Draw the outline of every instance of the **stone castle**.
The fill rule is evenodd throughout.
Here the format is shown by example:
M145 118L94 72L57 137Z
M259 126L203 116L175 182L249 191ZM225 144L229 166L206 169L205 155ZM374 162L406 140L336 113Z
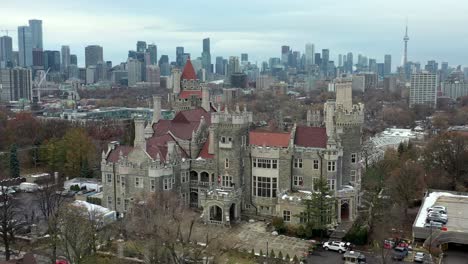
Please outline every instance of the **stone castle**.
M172 191L177 193L182 201L192 207L202 209L204 222L228 226L240 220L241 216L263 218L280 217L287 223L296 224L304 221L299 215L305 210L301 199L307 199L315 189L314 184L319 178L326 179L337 200L333 219L328 220L330 225L353 220L356 216L357 206L360 202L361 169L360 165L361 131L364 119L363 104L353 105L351 98L351 83L343 83L337 86L337 99L326 101L322 115L320 111L308 111L306 124L296 125L288 132L270 132L252 129L253 113L242 107L237 106L233 109L217 107L210 103L209 89L197 80L189 59L182 73L178 69L173 72L173 92L169 98L170 105L177 113L172 120L161 120L161 97L154 96L154 114L151 122L145 125L144 119L135 119L135 138L133 146L122 146L117 142L111 142L107 151L102 154L103 205L124 215L132 209L132 204L154 192Z

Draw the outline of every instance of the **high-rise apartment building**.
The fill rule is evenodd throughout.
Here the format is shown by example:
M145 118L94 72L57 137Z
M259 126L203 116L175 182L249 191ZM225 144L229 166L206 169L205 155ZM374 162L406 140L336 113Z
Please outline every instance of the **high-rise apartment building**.
M103 62L103 47L102 47L98 45L90 45L86 47L85 48L85 64L86 68L92 65L96 66L99 61Z
M8 66L12 66L13 47L12 46L12 38L8 36L4 36L0 37L0 68L3 68Z
M19 65L23 67L29 67L33 65L32 51L33 51L32 35L30 27L26 26L21 26L19 27L18 28L18 41L19 61Z
M131 58L129 58L127 62L128 76L128 87L135 86L137 82L141 82L142 80L142 74L141 69L142 71L141 63L139 60Z
M239 73L240 71L239 57L235 56L230 56L228 66L228 71L227 76L230 81L230 76L235 73Z
M353 60L353 53L349 52L346 57L346 62L345 69L346 67L346 72L351 73L353 72L354 61Z
M170 74L170 70L169 59L168 55L162 55L159 61L160 72L161 76L169 76Z
M42 20L32 19L33 20L29 20L29 27L31 32L32 44L32 48L39 49L43 49L43 43L42 24Z
M409 103L410 107L417 105L427 105L435 109L437 102L437 75L426 71L422 72L413 74L411 76L411 83L410 90Z
M61 71L65 73L66 71L67 73L68 68L70 65L70 47L65 45L61 47Z
M26 69L17 67L17 68L0 69L0 85L3 89L0 89L0 101L6 102L11 101L17 101L21 99L32 100L32 72L30 69Z
M290 47L285 45L281 47L281 63L287 65L288 65L289 59Z
M387 76L391 74L392 60L391 55L388 54L384 56L384 75Z
M322 68L321 66L322 70L322 71L326 72L327 70L329 60L330 56L330 53L328 49L322 49L322 64L321 62Z

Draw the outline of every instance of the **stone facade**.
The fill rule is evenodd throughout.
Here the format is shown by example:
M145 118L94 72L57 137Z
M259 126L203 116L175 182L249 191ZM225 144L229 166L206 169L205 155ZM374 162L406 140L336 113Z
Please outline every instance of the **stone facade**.
M103 205L123 215L131 209L132 203L145 198L153 192L176 191L187 205L203 210L203 219L208 223L228 226L240 220L241 216L263 218L281 217L288 223L295 224L301 222L298 216L304 209L301 200L314 191L314 184L319 178L326 179L337 200L334 219L330 219L330 225L355 219L360 187L360 165L361 127L363 123L363 105L342 104L338 95L337 101L328 101L324 106L324 118L319 111L314 111L314 118L309 117L305 126L295 126L288 132L271 132L252 130L252 113L238 106L234 109L212 107L208 101L195 106L191 109L178 112L173 120L161 120L157 114L145 128L143 120L135 120L135 146L120 146L117 142L110 143L107 151L103 153L101 166L104 194ZM154 97L155 114L160 108L160 98ZM202 90L203 98L209 99L208 90Z

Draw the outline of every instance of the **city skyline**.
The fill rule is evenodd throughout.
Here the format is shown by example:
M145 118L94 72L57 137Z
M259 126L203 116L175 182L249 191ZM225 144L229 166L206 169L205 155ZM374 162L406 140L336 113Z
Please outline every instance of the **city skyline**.
M419 5L420 1L408 3L398 0L390 7L385 7L385 12L367 12L378 5L365 0L358 3L342 3L338 5L334 2L306 3L299 1L289 1L287 10L279 1L270 1L268 5L255 2L240 1L237 5L230 3L224 3L220 6L215 5L213 1L204 1L214 5L206 15L209 19L196 19L200 14L204 14L203 6L189 1L180 1L185 10L181 13L175 6L165 3L153 5L148 1L143 1L139 7L129 5L121 1L113 7L106 4L108 1L93 3L92 8L88 5L69 3L69 9L61 9L58 0L47 0L41 4L30 1L31 8L26 10L16 3L5 3L1 6L6 10L4 20L0 25L0 29L9 29L15 51L18 46L15 29L19 26L27 25L27 21L34 18L43 20L44 49L60 50L62 45L69 45L72 54L77 54L79 66L84 65L84 47L95 44L104 47L104 59L118 63L126 60L128 50L134 49L138 39L158 45L158 55L168 54L171 61L175 61L175 46L183 46L192 58L201 57L203 38L210 38L212 59L218 56L228 57L248 53L251 62L261 63L271 57L280 57L280 45L288 45L294 50L305 52L305 43L314 43L315 50L330 49L330 59L337 62L339 54L345 54L350 51L356 55L360 53L383 63L383 54L391 54L393 58L393 69L401 64L403 56L403 38L405 31L406 16L409 20L409 34L411 38L408 49L408 60L424 63L429 60L448 61L451 66L467 65L468 57L462 50L468 43L468 36L462 36L452 29L454 23L460 23L467 19L462 15L456 16L464 8L457 8L453 16L441 18L436 25L425 22L438 12L437 8L430 5ZM225 12L229 10L240 11L243 5L248 7L241 14L237 12ZM400 11L400 1L408 11ZM357 10L366 17L351 14ZM344 27L342 22L343 18L349 18ZM127 8L128 12L117 11L117 5L120 10ZM320 11L313 7L320 6Z

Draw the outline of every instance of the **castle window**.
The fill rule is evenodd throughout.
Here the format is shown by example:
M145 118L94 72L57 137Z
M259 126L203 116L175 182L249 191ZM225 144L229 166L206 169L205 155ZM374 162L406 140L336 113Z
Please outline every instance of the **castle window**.
M163 189L166 190L171 190L172 188L173 183L172 179L174 178L166 178L164 179L163 180Z
M106 174L107 182L107 183L111 183L112 181L112 174Z
M319 168L319 160L313 160L313 168L314 170L318 170Z
M291 211L285 210L283 212L283 218L284 222L290 222L291 218Z
M128 209L129 204L129 200L128 199L124 199L124 211L127 211Z
M272 160L272 167L273 169L277 169L277 162L279 161L275 160Z
M183 172L181 172L181 183L189 182L188 181L189 172L187 171Z
M221 143L226 143L226 137L222 136L221 139Z
M308 216L307 218L307 213L305 212L300 212L299 217L300 222L301 224L309 222L307 220Z
M303 167L302 158L296 158L298 159L294 159L294 168L301 168Z
M293 185L297 187L302 186L303 186L303 177L301 176L293 176Z
M357 159L357 154L356 153L352 153L351 156L351 163L356 163Z
M328 171L331 172L335 172L336 170L336 161L328 161Z
M336 190L335 189L335 179L331 179L329 180L328 181L329 189L332 191Z
M110 196L107 197L108 206L112 208L112 197Z
M225 160L225 168L229 168L229 160L227 157Z
M242 136L241 142L241 146L246 146L246 136Z
M125 188L125 177L123 176L121 176L121 188Z
M356 180L356 170L350 170L350 180L351 182L355 182Z
M151 186L150 184L150 190L151 192L155 192L156 190L156 181L153 179L151 180L150 181Z
M232 185L232 176L227 175L223 175L225 176L222 176L222 186L225 187L231 187Z
M253 176L253 194L254 196L263 197L276 197L277 195L277 179L275 178L265 177L261 177Z
M118 185L120 182L120 175L117 175L116 180Z
M229 137L228 140L228 142L232 142L233 141L232 137Z
M120 205L121 203L121 199L119 196L117 199L117 205Z
M136 177L135 180L135 187L138 188L142 188L143 186L142 179L140 177Z

